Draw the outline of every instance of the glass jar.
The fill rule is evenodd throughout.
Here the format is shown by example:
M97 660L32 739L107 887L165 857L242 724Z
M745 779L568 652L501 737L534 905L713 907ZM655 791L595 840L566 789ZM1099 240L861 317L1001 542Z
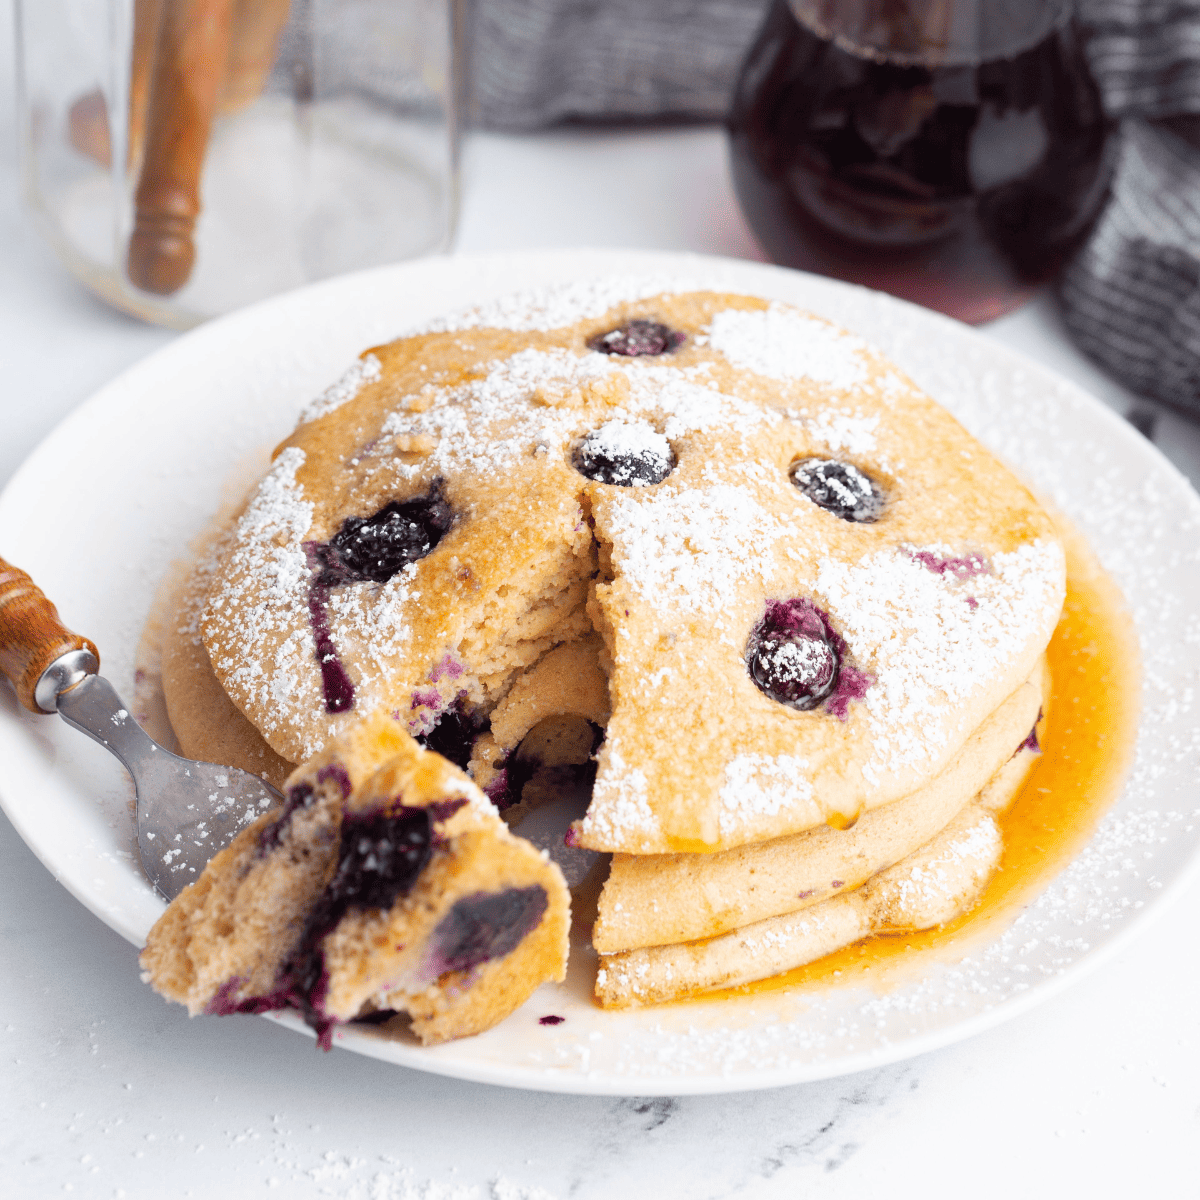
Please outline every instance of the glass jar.
M148 320L180 328L308 281L446 249L457 219L459 0L17 0L20 138L25 196L40 229L70 271L108 302Z
M974 323L991 319L1022 304L1037 284L1051 277L1085 236L1105 199L1111 168L1107 151L1109 126L1083 56L1070 3L1065 0L776 0L741 72L729 121L732 172L740 204L758 240L775 261L880 289Z

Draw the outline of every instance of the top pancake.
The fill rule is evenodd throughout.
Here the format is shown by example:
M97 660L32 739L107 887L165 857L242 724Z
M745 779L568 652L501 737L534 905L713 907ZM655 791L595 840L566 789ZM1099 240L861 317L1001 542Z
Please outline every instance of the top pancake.
M202 638L222 687L282 757L301 762L348 724L384 707L421 736L453 705L484 715L540 654L595 627L603 635L612 706L591 805L578 833L586 847L635 853L717 850L849 819L919 789L942 769L986 716L1028 676L1055 627L1064 594L1064 556L1048 517L1013 476L945 412L859 339L779 302L708 292L676 293L608 283L480 311L366 353L349 375L310 407L241 514L201 615ZM811 600L842 642L843 694L805 712L781 704L756 686L746 664L768 601ZM351 517L369 518L394 501L440 495L450 526L432 550L384 582L333 582L313 605L323 549ZM789 466L806 456L839 460L871 476L886 497L879 520L856 524L819 507L790 481ZM608 446L668 444L676 464L661 482L629 487L585 478L573 465L582 439L605 426ZM588 349L589 340L642 317L685 335L681 345L655 356L621 357ZM354 691L349 709L330 713L314 636L314 615L328 622L328 639Z

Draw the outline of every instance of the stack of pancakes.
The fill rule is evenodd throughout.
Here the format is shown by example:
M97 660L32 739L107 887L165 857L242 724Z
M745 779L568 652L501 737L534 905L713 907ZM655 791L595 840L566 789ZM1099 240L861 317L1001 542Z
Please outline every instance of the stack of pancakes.
M592 937L603 958L596 996L611 1007L657 1001L773 975L873 932L936 925L972 903L1002 851L993 813L1012 797L1028 769L1047 686L1043 655L1064 601L1064 554L1048 517L1009 472L902 374L858 339L792 307L752 297L610 280L494 305L367 352L344 379L308 407L264 479L194 573L163 657L167 709L185 752L282 777L366 717L381 712L464 767L511 821L555 792L592 782L588 810L569 835L576 846L613 855Z

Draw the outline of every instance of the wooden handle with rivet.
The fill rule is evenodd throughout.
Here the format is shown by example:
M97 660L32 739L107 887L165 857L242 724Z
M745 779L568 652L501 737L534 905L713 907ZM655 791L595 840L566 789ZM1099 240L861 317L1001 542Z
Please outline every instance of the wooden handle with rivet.
M149 91L143 156L135 200L135 220L127 255L126 274L137 287L167 296L181 289L190 277L195 257L193 232L201 208L200 182L211 126L221 91L229 49L233 0L170 0L161 13Z
M99 663L99 653L91 641L73 633L61 623L56 608L26 573L8 563L0 556L0 672L12 682L23 705L32 712L43 713L48 711L37 704L34 693L37 683L50 664L66 653L77 650L89 651Z

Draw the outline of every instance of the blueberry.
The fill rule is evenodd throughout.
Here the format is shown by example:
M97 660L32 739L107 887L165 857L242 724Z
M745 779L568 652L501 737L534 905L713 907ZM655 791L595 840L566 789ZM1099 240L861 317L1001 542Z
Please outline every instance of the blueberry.
M363 581L385 583L406 566L428 554L450 528L453 514L441 491L441 480L435 480L428 496L390 502L371 517L349 517L329 542L304 544L312 575L309 587L308 606L317 659L321 669L326 713L348 712L354 705L355 688L341 661L330 627L328 608L332 588Z
M317 1032L320 1047L330 1049L334 1020L326 1015L324 1007L329 980L321 944L350 908L389 908L401 894L408 893L430 858L437 835L433 826L465 803L456 799L422 809L399 805L343 815L337 869L310 912L296 948L282 966L272 990L268 994L235 1000L242 981L239 976L226 980L205 1008L210 1014L261 1013L291 1007ZM303 807L312 796L294 788L293 807Z
M767 601L766 614L752 632L747 648L749 671L756 686L769 697L796 710L803 711L815 708L834 692L837 686L844 644L828 623L828 618L808 599L793 599L788 601Z
M339 566L347 582L366 580L384 584L406 566L430 553L450 527L452 518L451 508L442 495L439 484L435 484L429 495L400 502L393 501L369 518L349 517L328 545L332 553L330 566L336 573Z
M686 341L686 335L661 323L642 318L631 320L624 325L593 337L587 343L589 349L606 354L630 357L655 356L672 352Z
M621 420L613 420L586 436L575 452L573 464L580 473L593 481L620 486L650 486L661 482L675 468L676 460L667 438L644 422L628 423Z
M844 520L859 523L870 523L878 520L883 510L884 496L878 484L862 471L851 464L827 459L810 457L793 462L789 472L793 484L815 504Z
M539 924L548 906L547 894L540 884L491 893L475 893L457 901L435 929L431 937L431 967L440 975L449 971L462 971L508 954Z
M420 744L433 751L465 770L469 763L474 743L484 723L482 719L467 713L460 702L442 714L437 723L429 732L416 738Z
M408 891L430 858L433 841L431 814L428 809L401 807L394 813L378 810L346 814L342 824L338 867L323 896L321 904L338 918L350 907L390 908L399 895Z

